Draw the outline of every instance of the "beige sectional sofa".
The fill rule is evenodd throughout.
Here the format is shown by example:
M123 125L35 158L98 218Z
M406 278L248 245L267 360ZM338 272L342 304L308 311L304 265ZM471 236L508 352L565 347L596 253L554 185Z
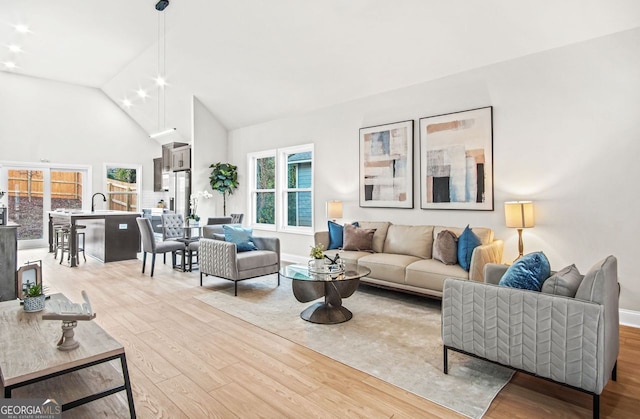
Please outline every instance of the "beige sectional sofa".
M401 225L384 222L358 221L360 227L367 229L375 229L372 248L373 252L334 250L326 250L325 254L332 257L337 253L347 262L356 263L371 269L371 273L360 281L379 286L393 288L409 292L441 297L445 278L452 277L483 282L484 265L488 263L502 263L503 249L503 241L494 239L493 231L489 228L471 227L482 243L473 250L469 273L459 265L447 265L432 258L434 240L440 231L449 230L459 236L465 228L427 225ZM324 245L325 250L329 244L329 231L315 232L315 243Z

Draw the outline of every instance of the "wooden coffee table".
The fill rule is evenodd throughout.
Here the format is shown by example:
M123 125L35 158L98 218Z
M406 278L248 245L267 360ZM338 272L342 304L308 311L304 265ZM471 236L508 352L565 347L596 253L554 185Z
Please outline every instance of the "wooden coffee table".
M307 265L289 265L282 268L279 274L292 279L292 286L294 295L299 302L307 302L324 297L324 301L317 302L306 309L300 314L301 318L312 323L329 324L343 323L351 319L353 315L349 310L342 306L342 299L350 296L357 290L360 278L367 275L371 272L368 268L347 264L344 272L338 275L334 274L316 273L310 272Z
M79 321L75 331L75 337L81 343L78 348L67 352L58 350L56 344L62 334L61 321L41 319L44 312L30 313L24 311L18 300L0 302L0 370L5 398L11 398L13 390L25 386L65 374L115 360L120 360L124 384L63 404L62 411L67 410L122 391L126 391L131 419L136 417L124 347L93 321ZM50 299L68 301L64 294L53 294ZM55 399L58 389L54 388L46 397Z

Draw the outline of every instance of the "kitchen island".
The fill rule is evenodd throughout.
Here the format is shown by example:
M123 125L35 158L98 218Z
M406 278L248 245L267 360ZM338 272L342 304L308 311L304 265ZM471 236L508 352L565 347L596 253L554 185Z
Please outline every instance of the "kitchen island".
M142 214L134 212L107 210L98 210L94 212L78 210L71 210L67 211L50 211L48 228L49 234L49 251L54 252L54 223L62 223L70 225L70 237L75 239L79 224L87 227L82 230L85 234L84 253L104 263L125 260L136 259L140 248L140 235L136 220ZM77 267L77 240L70 239L70 267Z

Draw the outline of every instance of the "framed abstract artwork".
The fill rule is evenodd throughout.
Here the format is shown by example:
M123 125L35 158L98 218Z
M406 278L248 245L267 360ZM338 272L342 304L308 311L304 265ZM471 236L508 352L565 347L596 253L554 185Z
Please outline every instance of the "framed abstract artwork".
M420 175L421 209L485 210L490 211L494 209L493 195L492 106L482 108L435 116L420 118Z
M407 208L413 208L413 133L414 121L410 120L360 129L360 176L359 199L360 207Z

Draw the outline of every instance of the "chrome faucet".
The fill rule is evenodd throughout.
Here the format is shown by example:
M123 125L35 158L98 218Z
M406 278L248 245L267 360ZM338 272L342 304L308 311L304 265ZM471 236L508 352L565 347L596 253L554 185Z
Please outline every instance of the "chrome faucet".
M95 212L95 206L94 199L96 195L101 195L103 198L103 202L106 202L107 200L104 194L102 193L94 193L92 196L92 202L91 211L92 213Z

